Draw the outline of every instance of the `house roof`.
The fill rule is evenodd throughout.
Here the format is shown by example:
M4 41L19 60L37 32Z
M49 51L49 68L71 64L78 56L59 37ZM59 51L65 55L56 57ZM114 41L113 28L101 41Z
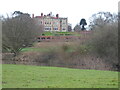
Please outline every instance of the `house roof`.
M44 18L48 17L52 19L68 19L66 18L57 17L51 16L37 16L34 18Z

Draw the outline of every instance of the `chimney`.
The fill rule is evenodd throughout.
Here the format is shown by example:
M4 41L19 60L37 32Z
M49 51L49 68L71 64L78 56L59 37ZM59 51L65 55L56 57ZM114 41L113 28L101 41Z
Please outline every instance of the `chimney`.
M41 13L41 16L43 16L43 13Z
M32 18L34 18L34 14L32 14Z
M56 14L57 19L59 16L59 14Z

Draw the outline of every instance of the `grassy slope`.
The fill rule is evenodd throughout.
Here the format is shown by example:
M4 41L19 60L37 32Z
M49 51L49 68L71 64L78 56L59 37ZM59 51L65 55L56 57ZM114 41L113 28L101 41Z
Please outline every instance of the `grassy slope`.
M3 65L3 84L3 88L18 88L22 87L27 88L117 88L118 84L118 72L107 71L89 70L71 69L66 68L52 67L46 67L34 66L16 65Z
M35 47L34 45L33 47L26 47L26 48L24 48L21 50L21 52L47 52L53 50L61 49L61 46L63 46L64 45L64 43L62 45L58 46L58 44L55 43L49 46L44 46L45 45L51 42L45 43L44 44L42 43L43 46L45 47L43 47L41 46L41 47ZM75 50L75 48L72 45L71 46L69 45L69 51L71 51L71 50ZM41 43L40 44L41 44Z

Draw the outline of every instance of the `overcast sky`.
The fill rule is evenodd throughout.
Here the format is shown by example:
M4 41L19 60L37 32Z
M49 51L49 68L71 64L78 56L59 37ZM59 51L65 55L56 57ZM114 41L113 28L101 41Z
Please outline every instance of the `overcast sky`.
M108 11L112 13L117 13L118 11L118 1L120 0L2 0L0 6L0 14L5 15L6 15L6 13L10 14L14 12L15 11L20 11L26 13L32 14L33 13L36 15L34 16L38 16L42 13L41 12L44 14L47 14L51 12L52 12L52 14L56 15L58 13L60 17L68 17L68 22L72 24L72 28L73 27L80 22L81 18L85 18L87 21L88 22L89 22L89 18L93 15L92 14L96 13L100 11Z

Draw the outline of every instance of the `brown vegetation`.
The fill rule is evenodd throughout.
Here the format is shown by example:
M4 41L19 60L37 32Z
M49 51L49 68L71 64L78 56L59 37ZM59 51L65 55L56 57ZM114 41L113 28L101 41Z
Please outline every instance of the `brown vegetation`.
M111 66L105 62L102 58L96 56L89 53L89 49L85 46L82 44L81 46L79 42L74 43L70 42L57 42L59 43L51 42L40 42L42 43L38 43L33 47L35 47L39 48L37 47L47 48L52 47L57 45L57 46L61 48L55 49L51 49L50 51L46 52L26 52L22 53L18 56L15 58L10 60L7 55L8 60L4 58L3 63L20 64L30 65L47 66L52 66L65 67L74 68L85 69L89 69L106 70L113 70L112 66ZM75 50L70 52L69 53L69 49L72 47L74 47Z

